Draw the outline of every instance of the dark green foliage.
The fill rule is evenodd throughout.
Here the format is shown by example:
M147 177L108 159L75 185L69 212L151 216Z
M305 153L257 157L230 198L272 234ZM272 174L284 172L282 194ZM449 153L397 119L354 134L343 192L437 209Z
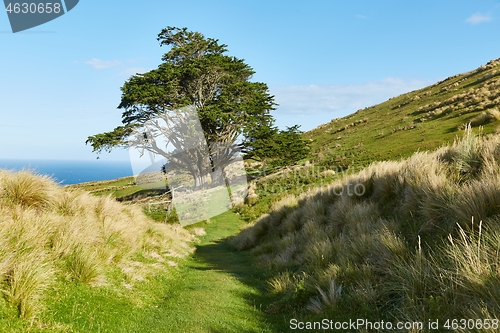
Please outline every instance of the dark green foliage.
M277 146L277 152L276 150L275 160L273 160L273 164L278 165L293 165L300 160L306 157L309 151L309 148L306 141L302 139L301 135L302 133L299 129L300 125L295 125L277 133L275 141Z
M85 144L91 144L93 151L99 153L103 151L110 152L115 146L124 145L123 138L128 136L132 131L132 126L118 126L113 131L95 135L93 136L89 136Z
M211 38L206 38L198 32L191 32L184 28L167 27L158 36L159 45L170 47L169 51L163 55L161 64L155 69L143 74L134 75L123 85L121 101L118 108L123 109L122 118L123 126L115 128L113 131L88 137L87 144L91 144L95 152L108 151L115 147L127 147L127 140L133 128L159 115L170 115L172 111L187 106L195 106L206 140L210 143L228 143L233 146L237 139L243 138L242 146L246 145L250 132L257 127L270 127L273 121L270 111L275 108L274 97L270 95L266 84L258 82L249 82L254 73L253 69L242 60L225 54L227 50L226 46ZM227 158L236 153L237 149L231 149Z
M270 158L272 158L277 147L275 140L279 130L275 127L265 127L258 127L251 130L249 134L250 138L249 143L244 150L246 159L250 159L259 160L265 162Z
M294 165L300 160L306 157L309 151L309 147L306 141L302 139L302 133L299 129L300 125L296 125L281 131L274 127L260 127L251 132L251 139L247 146L245 157L261 161L272 166L283 166Z

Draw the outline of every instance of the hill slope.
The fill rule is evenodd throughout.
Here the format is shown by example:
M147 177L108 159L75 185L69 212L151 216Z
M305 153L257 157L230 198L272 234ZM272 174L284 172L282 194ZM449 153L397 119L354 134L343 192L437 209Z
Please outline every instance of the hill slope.
M339 321L357 318L365 318L373 322L388 321L397 322L439 320L443 329L447 319L458 318L474 319L481 318L495 319L496 325L500 316L500 263L498 253L500 241L500 136L477 137L469 130L461 141L432 153L418 152L405 160L376 162L361 172L299 196L289 195L273 205L273 209L230 241L237 250L250 250L264 268L275 275L268 281L277 301L266 311L275 312L296 311ZM424 329L408 330L412 332L427 331ZM473 331L465 327L464 332Z
M360 110L349 116L335 119L304 134L305 138L313 140L311 147L314 161L324 165L346 167L350 165L366 165L375 160L394 159L411 155L414 151L434 149L446 142L451 143L466 123L472 122L473 127L484 125L484 134L494 132L498 126L496 122L500 117L498 109L500 105L500 58L472 71L450 77L431 86L392 98L383 103Z

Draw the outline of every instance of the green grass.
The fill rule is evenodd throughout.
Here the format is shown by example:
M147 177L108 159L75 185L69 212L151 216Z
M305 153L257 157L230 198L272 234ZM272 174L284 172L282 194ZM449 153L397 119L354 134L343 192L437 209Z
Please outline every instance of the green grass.
M67 188L78 188L89 192L97 196L103 196L110 195L115 198L119 199L120 198L128 197L141 192L146 192L152 189L161 189L165 188L165 183L160 181L152 183L136 185L134 177L126 177L114 180L91 182L64 186Z
M174 258L184 257L190 253L191 234L179 226L155 223L144 215L139 207L121 204L108 197L95 197L81 190L60 187L50 179L24 171L16 173L0 170L0 332L55 331L68 332L67 325L78 319L73 315L67 324L49 316L59 312L51 307L65 303L64 299L72 294L85 302L74 306L85 306L86 299L102 299L102 306L106 307L107 296L113 299L115 293L127 294L126 286L133 287L134 283L154 275L162 262L167 264L162 269L166 274L173 269L167 263ZM95 303L89 302L91 309L99 308ZM110 302L121 303L122 298ZM114 304L108 308L113 314ZM67 306L63 309L73 309Z
M368 166L372 161L392 160L410 156L415 151L432 150L444 144L452 142L466 123L471 122L476 126L484 125L484 134L495 132L499 124L495 117L481 123L475 121L484 111L495 110L500 105L498 80L500 73L500 62L497 60L468 73L456 75L431 86L392 98L383 103L360 110L355 113L342 118L335 119L304 134L305 139L311 140L311 156L313 161L322 165L346 168L350 166ZM442 107L421 109L434 103Z
M89 182L71 185L65 186L70 188L73 187L77 187L85 190L90 191L97 189L101 189L106 188L110 186L126 186L130 185L134 183L134 177L126 177L122 178L106 181Z
M418 173L402 185L391 163L378 165L388 169L367 179L359 178L369 189L372 203L302 194L309 189L342 179L374 161L399 159L411 155L415 151L431 150L453 140L467 122L484 125L483 134L496 132L498 116L494 110L500 103L497 93L500 62L496 61L471 72L455 76L429 87L393 98L388 101L333 121L305 134L305 138L312 140L312 164L273 170L273 174L256 179L254 187L259 198L239 208L238 213L227 212L205 222L187 226L194 232L203 227L207 234L199 239L194 253L187 258L172 257L156 265L156 270L142 281L139 276L127 275L117 267L110 268L106 281L96 286L73 280L57 279L43 295L44 306L36 309L36 316L18 319L20 308L0 297L0 331L13 332L289 332L289 319L298 317L316 319L323 317L346 319L363 316L376 320L391 314L391 318L416 319L454 314L478 318L498 316L498 241L500 237L494 230L498 223L498 183L478 180L476 157L460 147L441 151L449 179L431 177L422 188L412 188L424 177ZM145 190L129 178L70 186L90 191L99 196L111 194L114 198L126 198ZM43 207L52 199L35 197L20 190L30 187L24 185L7 193L5 202L33 208ZM267 212L272 214L233 240L243 248L253 248L252 252L234 252L225 239L238 233L240 227ZM456 229L453 218L460 219L466 226L471 212L485 219L485 230ZM486 174L498 176L496 159L481 159L480 169ZM73 207L70 198L58 206L61 213L71 216ZM137 265L155 264L154 260L138 255L134 260ZM148 214L158 220L164 220L164 212L156 210ZM314 170L319 166L337 171L323 174ZM457 182L449 193L445 191L447 182ZM405 207L397 207L398 198L405 197ZM414 170L420 170L417 157L412 160ZM420 234L428 240L421 251ZM454 232L454 239L446 240L447 232ZM297 203L290 195L303 196ZM114 243L114 235L110 234L106 241ZM493 153L492 145L483 156ZM400 225L394 221L402 217Z
M190 257L172 259L178 267L173 268L168 264L154 275L141 282L136 282L131 290L116 281L124 280L123 272L116 268L109 278L108 283L102 286L93 286L75 282L71 283L59 281L47 293L47 305L34 322L18 320L4 320L0 315L0 329L7 332L132 332L136 333L163 332L201 332L280 332L287 331L290 317L282 314L269 314L264 311L274 300L268 292L267 279L267 272L254 268L250 254L233 251L225 241L226 237L237 233L244 223L236 213L229 211L208 221L189 226L189 229L204 228L208 234L199 238L196 245L196 250ZM3 313L16 311L5 304L0 307Z
M268 176L260 169L250 169L254 180L258 199L238 209L246 221L253 222L261 215L269 212L271 205L287 194L299 194L356 173L376 161L397 160L411 156L415 151L431 151L446 144L450 144L458 137L462 136L464 125L470 122L480 124L475 120L485 112L497 116L500 102L500 61L496 60L468 73L456 75L428 87L394 97L385 102L360 110L355 113L342 118L335 119L303 134L303 138L311 141L310 165L302 166L300 170L287 173L282 169L267 170ZM496 132L500 125L496 117L492 116L489 122L481 122L483 129L473 128L473 132L489 135ZM428 107L429 111L421 109L434 103L452 109L429 117L428 113L436 112L439 108ZM321 176L319 170L329 170L337 171L335 175ZM467 103L461 104L462 94Z
M65 186L68 188L78 188L93 193L94 195L101 196L110 195L115 198L119 198L131 195L140 191L145 188L140 186L135 185L134 177L126 177L114 180L94 182L90 182L78 184L71 185Z
M373 321L423 321L439 319L443 324L448 317L474 319L483 316L494 319L500 317L499 233L500 211L499 135L485 137L472 135L468 130L462 139L449 146L430 153L417 152L407 160L377 162L361 172L330 184L330 188L323 188L309 193L280 195L281 201L273 203L269 212L229 241L235 248L252 254L261 268L265 268L273 276L267 280L275 297L274 309L283 313L310 313L310 318L326 317L347 320L355 318L367 318ZM362 184L366 190L361 195L337 194L349 184Z
M236 233L243 224L233 212L227 212L205 223L191 226L196 227L203 226L207 232L207 236L202 237L193 257L179 268L179 276L170 286L165 296L165 301L160 305L168 314L168 321L174 325L168 327L171 332L276 332L286 329L286 323L281 317L265 314L262 310L266 308L272 300L267 296L264 272L257 270L252 266L249 254L234 252L222 238Z

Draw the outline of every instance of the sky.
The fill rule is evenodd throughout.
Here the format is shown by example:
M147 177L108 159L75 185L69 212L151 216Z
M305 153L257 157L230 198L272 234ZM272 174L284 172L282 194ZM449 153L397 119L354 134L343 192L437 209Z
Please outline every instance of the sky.
M92 160L97 156L85 142L88 136L108 131L121 124L120 87L133 75L157 68L168 49L160 46L155 37L166 26L186 27L228 45L228 54L245 60L256 72L251 80L266 83L279 106L273 113L279 128L299 124L304 131L406 92L425 87L449 76L475 69L490 60L500 58L500 44L497 36L500 29L500 0L434 0L404 1L396 0L364 1L316 0L306 1L256 0L248 1L218 0L170 1L166 0L120 1L81 0L75 8L57 19L23 32L13 34L6 12L0 14L0 159L47 159ZM122 149L109 154L105 153L99 157L106 160L126 160L129 154Z

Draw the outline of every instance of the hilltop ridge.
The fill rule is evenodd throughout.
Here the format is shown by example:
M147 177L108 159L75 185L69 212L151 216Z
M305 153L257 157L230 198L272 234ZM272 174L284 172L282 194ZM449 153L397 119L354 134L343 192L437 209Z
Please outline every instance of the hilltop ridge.
M268 281L269 289L275 300L265 311L272 313L298 313L311 315L311 321L319 321L323 318L335 318L339 322L361 317L373 322L381 321L426 323L432 320L438 320L443 330L452 328L449 318L465 318L472 321L483 316L499 323L500 313L500 264L498 253L500 234L500 135L477 136L467 127L462 138L451 145L442 147L432 152L416 152L408 158L397 161L378 161L358 172L299 193L288 192L273 202L270 209L229 241L236 250L247 251L254 257L257 266L273 275ZM421 324L407 332L428 332ZM471 332L468 326L459 332Z
M431 150L454 140L467 123L471 123L473 129L483 125L483 134L496 132L500 115L500 58L499 58L468 72L451 76L430 86L394 97L382 103L359 110L345 117L333 119L329 122L303 134L305 138L311 140L311 151L314 162L325 165L336 165L342 167L366 165L376 160L396 159L409 156L414 152L420 150Z

